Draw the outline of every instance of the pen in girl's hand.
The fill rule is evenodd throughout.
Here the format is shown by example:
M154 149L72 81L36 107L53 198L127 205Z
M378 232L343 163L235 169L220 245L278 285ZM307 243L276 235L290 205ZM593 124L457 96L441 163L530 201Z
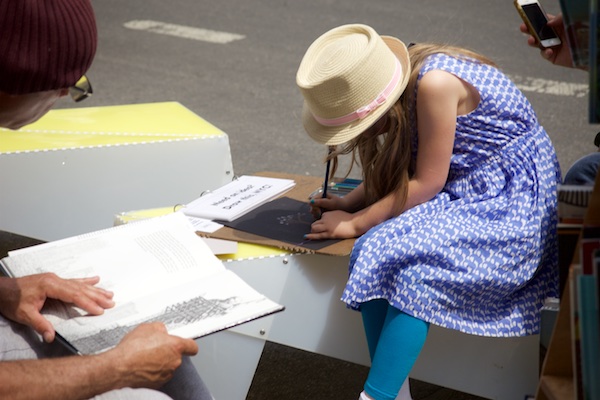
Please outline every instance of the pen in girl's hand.
M327 198L327 194L329 183L329 177L330 171L331 159L327 159L325 178L324 180L322 194L322 198ZM317 219L319 219L326 210L325 210L321 208L320 211L319 215ZM330 151L331 153L331 148Z
M329 177L330 169L331 159L328 159L326 166L326 170L325 177L324 181L323 188L322 198L327 198L327 192L329 184Z

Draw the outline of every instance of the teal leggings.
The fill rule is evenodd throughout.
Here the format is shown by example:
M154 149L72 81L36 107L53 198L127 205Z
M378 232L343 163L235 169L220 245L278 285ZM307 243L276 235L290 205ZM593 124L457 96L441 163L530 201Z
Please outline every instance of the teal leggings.
M394 400L417 358L425 342L429 327L429 323L408 315L389 305L387 301L382 299L377 299L361 304L361 312L371 360L371 366L364 389L367 394L377 400Z

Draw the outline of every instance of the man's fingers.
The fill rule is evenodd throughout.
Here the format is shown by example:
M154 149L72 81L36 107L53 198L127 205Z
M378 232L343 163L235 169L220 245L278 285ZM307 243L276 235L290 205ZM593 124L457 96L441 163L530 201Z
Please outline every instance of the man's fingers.
M47 288L47 297L57 299L67 303L71 303L83 309L89 313L95 315L99 315L103 313L106 308L110 308L114 306L113 293L104 289L92 285L100 280L96 277L91 278L87 278L67 280L49 280Z
M100 282L100 277L98 276L92 276L94 277L78 278L72 279L72 281L78 282L90 285L95 285Z
M111 291L102 288L94 285L100 282L100 277L92 277L88 278L73 279L69 281L75 282L85 287L89 293L94 295L94 297L99 296L110 299L112 299L114 293Z
M550 49L542 49L541 51L541 55L544 59L549 60L551 59L553 55L553 51Z
M164 336L162 340L176 341L178 350L180 354L187 355L193 355L197 354L198 350L198 346L194 340L190 339L186 339L181 337L168 334L167 328L164 323L160 322L144 323L135 329L140 332L139 334L143 336L148 336L151 334L150 331L160 332L166 334L171 337L167 338ZM143 333L145 329L149 332Z
M51 323L46 319L36 310L32 310L32 312L28 313L29 319L29 325L37 332L41 335L46 343L52 343L55 337L55 332L53 327Z
M182 353L183 355L192 356L197 354L198 352L198 346L194 340L190 339L182 339L183 343L183 348Z
M526 25L523 23L521 23L520 28L519 26L521 32L528 34L530 34L528 29Z
M150 325L153 326L154 329L162 332L167 333L167 329L165 324L161 322L155 322Z

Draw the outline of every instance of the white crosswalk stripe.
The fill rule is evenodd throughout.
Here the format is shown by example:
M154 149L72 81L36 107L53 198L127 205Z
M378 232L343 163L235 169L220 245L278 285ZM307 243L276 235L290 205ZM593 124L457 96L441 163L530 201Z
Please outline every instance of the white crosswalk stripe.
M531 92L563 96L584 97L588 95L589 91L589 85L587 84L571 83L553 80L542 79L540 78L524 77L516 75L510 77L520 90L524 92Z
M243 35L232 33L216 31L206 29L166 23L157 21L147 20L132 20L124 24L125 27L130 29L137 30L147 31L159 34L174 36L189 39L221 44L225 44L236 40L240 40L246 37Z

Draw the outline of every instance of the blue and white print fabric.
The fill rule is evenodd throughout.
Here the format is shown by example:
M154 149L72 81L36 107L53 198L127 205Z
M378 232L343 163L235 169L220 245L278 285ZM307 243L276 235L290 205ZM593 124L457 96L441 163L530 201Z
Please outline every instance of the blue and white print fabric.
M556 186L560 179L560 171L552 143L543 128L539 125L531 105L515 85L497 68L468 59L460 59L437 53L426 60L418 79L431 70L445 70L477 88L481 101L474 111L457 119L454 147L447 183L441 192L432 199L374 227L356 241L350 260L350 274L342 299L350 308L359 309L362 302L382 298L405 313L437 325L471 334L500 337L521 336L538 333L540 309L546 296L558 296L558 261L556 239Z

